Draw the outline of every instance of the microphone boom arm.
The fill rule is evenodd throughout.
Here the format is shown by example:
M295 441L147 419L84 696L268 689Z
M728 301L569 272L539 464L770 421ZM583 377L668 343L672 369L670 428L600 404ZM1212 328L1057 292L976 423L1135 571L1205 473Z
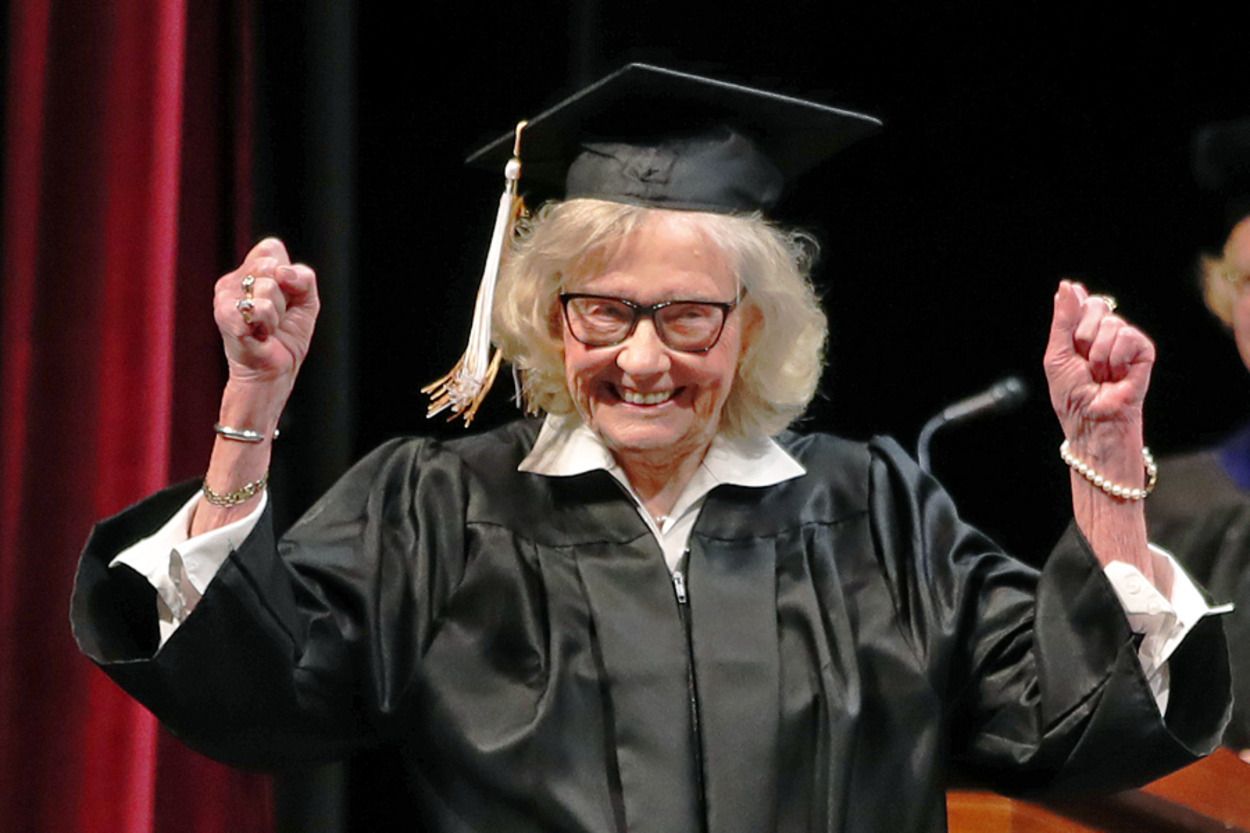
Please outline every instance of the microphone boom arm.
M1027 384L1018 375L1011 375L1000 380L984 391L951 404L927 421L920 431L917 442L917 459L920 466L926 473L931 473L929 447L936 432L945 426L992 413L1005 413L1018 407L1026 401L1029 395Z

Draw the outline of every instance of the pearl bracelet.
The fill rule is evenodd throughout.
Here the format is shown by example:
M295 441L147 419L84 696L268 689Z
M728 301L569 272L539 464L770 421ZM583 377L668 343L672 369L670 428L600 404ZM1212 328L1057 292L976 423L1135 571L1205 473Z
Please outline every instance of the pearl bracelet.
M1158 480L1158 468L1149 448L1142 447L1142 457L1147 480L1144 488L1124 486L1107 479L1086 462L1080 459L1071 451L1070 442L1065 439L1059 449L1062 460L1089 482L1109 495L1126 501L1142 501L1154 490Z
M254 497L264 489L267 483L268 474L266 473L256 480L247 483L235 490L224 493L215 492L209 486L206 479L202 484L202 492L205 500L215 506L228 508L242 504Z

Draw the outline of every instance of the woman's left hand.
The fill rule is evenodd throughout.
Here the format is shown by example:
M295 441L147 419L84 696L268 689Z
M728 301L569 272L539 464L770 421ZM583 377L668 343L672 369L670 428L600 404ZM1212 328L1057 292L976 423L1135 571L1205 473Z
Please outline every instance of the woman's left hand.
M1113 313L1109 299L1090 295L1080 283L1062 281L1054 299L1054 315L1044 361L1052 404L1060 421L1071 452L1112 483L1128 487L1144 486L1142 409L1155 357L1155 346L1145 334ZM1170 597L1173 570L1165 558L1154 556L1148 547L1143 503L1112 496L1073 470L1070 474L1075 519L1101 564L1122 561L1134 566L1166 596Z
M1105 431L1115 435L1140 432L1142 408L1155 358L1155 346L1145 334L1114 313L1103 296L1091 295L1081 284L1065 280L1061 282L1054 300L1054 314L1044 362L1052 404L1068 439L1075 442ZM1138 450L1129 449L1134 467L1141 464Z

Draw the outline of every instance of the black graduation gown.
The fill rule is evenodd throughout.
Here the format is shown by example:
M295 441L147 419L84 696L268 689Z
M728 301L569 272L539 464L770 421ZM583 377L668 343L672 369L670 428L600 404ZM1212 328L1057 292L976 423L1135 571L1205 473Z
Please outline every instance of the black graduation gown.
M399 743L427 830L708 832L944 830L944 779L952 758L1015 789L1045 784L1110 787L1139 782L1194 760L1217 744L1228 706L1225 647L1218 621L1206 618L1173 658L1172 704L1166 724L1159 716L1135 655L1134 639L1101 570L1076 532L1063 538L1040 577L959 520L947 496L889 440L860 445L826 436L787 435L781 442L809 474L769 488L719 487L709 495L690 542L687 605L681 610L660 550L629 500L605 471L559 479L515 471L537 435L533 421L448 443L410 439L387 444L356 465L276 546L268 518L227 561L192 615L157 653L152 592L143 579L106 563L123 547L154 530L190 495L193 484L159 494L96 527L82 558L71 613L81 648L193 747L247 767L334 755L363 744Z
M1206 586L1217 600L1235 602L1236 610L1224 623L1232 653L1231 661L1234 690L1234 711L1225 736L1225 744L1240 748L1250 747L1250 493L1239 486L1221 463L1216 449L1161 459L1159 486L1146 505L1151 539L1173 552L1193 577Z

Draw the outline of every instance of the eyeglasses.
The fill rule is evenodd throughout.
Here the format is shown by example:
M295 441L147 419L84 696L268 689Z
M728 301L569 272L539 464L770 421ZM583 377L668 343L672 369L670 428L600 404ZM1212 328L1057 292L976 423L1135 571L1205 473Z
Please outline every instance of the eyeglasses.
M710 351L718 343L728 314L737 306L738 300L726 302L675 300L645 306L623 298L576 293L561 293L560 298L569 331L578 342L591 347L607 347L622 343L633 334L640 320L645 317L651 317L659 338L667 347L681 352L700 353Z

